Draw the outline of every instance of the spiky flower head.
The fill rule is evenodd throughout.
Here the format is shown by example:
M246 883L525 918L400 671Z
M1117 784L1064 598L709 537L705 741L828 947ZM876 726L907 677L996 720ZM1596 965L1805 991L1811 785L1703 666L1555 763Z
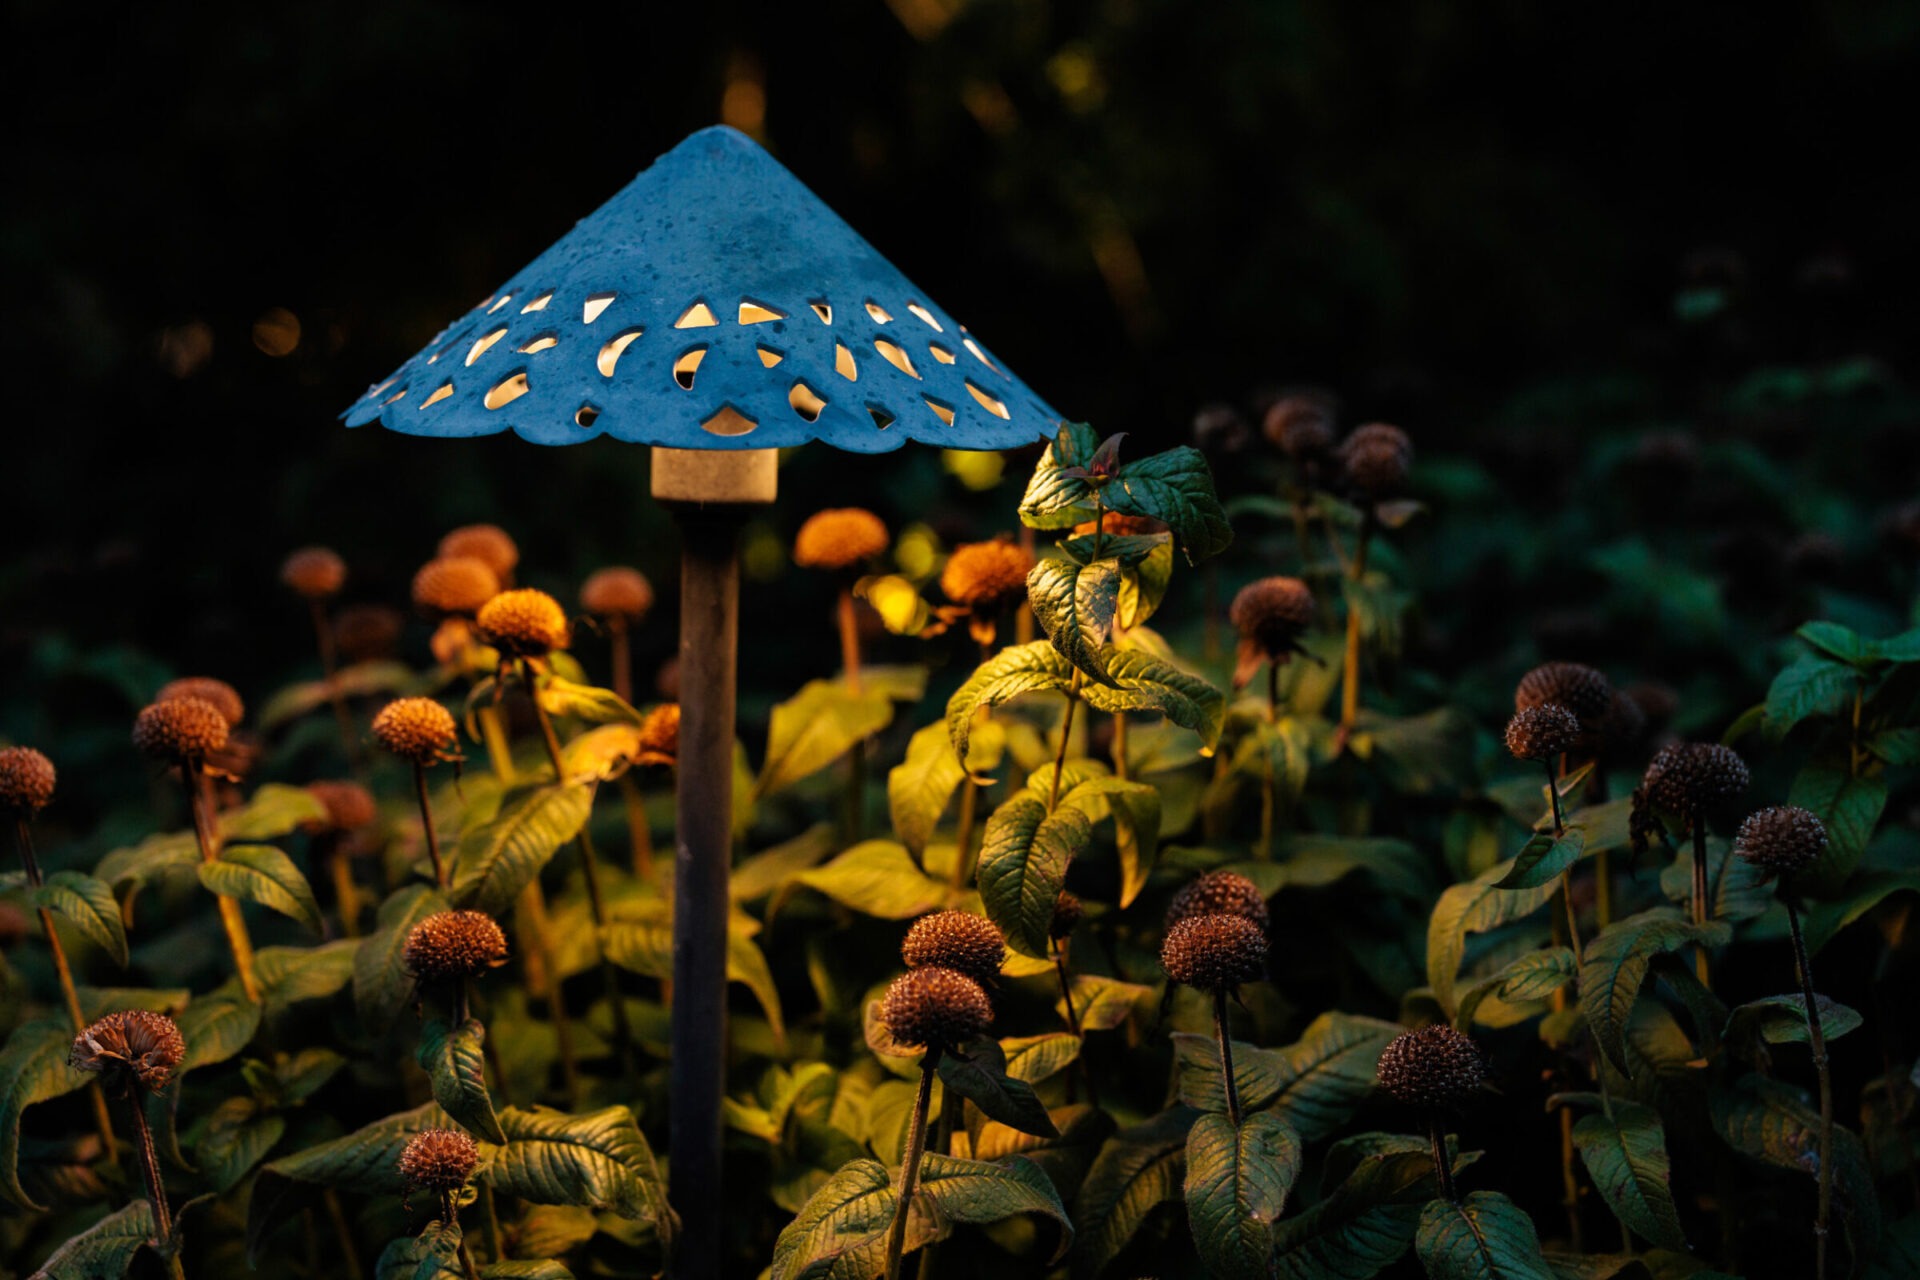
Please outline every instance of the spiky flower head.
M1526 673L1516 685L1514 703L1516 712L1547 704L1557 704L1572 712L1584 729L1593 730L1605 720L1613 703L1613 689L1606 675L1592 667L1567 661L1551 661L1536 667Z
M1771 806L1755 812L1744 821L1736 837L1733 852L1773 875L1792 875L1813 866L1827 846L1829 838L1823 823L1813 812L1799 806Z
M441 982L479 976L507 962L507 939L497 923L483 911L451 910L430 914L410 929L402 949L406 971L424 982Z
M100 1075L116 1088L137 1088L152 1092L164 1088L185 1056L186 1044L174 1020L162 1013L136 1009L110 1013L89 1025L75 1038L68 1057L71 1067Z
M1007 956L1002 931L985 917L962 911L943 911L921 917L910 928L902 944L902 958L909 968L935 967L954 970L984 985L996 980Z
M1548 760L1572 749L1581 739L1581 723L1571 710L1554 702L1521 708L1510 720L1505 731L1505 741L1508 749L1516 759L1534 761Z
M500 591L499 576L486 562L476 557L459 557L442 557L429 561L418 570L412 582L411 595L416 607L433 614L452 616L472 616Z
M347 663L357 663L389 656L394 652L404 627L404 619L397 610L381 604L355 604L340 610L333 622L333 641Z
M1191 424L1195 446L1208 453L1236 453L1244 449L1251 439L1251 433L1245 420L1233 406L1222 403L1213 403L1202 406L1196 413Z
M287 557L281 568L281 580L296 593L310 600L324 599L337 594L344 584L347 572L345 563L337 553L325 547L313 546L297 550Z
M1164 937L1161 950L1161 965L1172 980L1207 992L1228 991L1264 977L1268 945L1263 927L1245 916L1234 914L1209 914L1188 917L1173 926Z
M28 816L38 813L53 798L56 782L56 770L50 759L37 749L23 746L0 748L0 812Z
M1714 743L1671 743L1659 750L1642 780L1651 806L1669 814L1688 815L1732 799L1744 792L1750 783L1750 770L1733 749Z
M484 639L505 654L527 657L543 656L555 649L565 649L571 639L567 615L554 597L536 589L524 588L502 592L483 604L476 618L476 626Z
M163 686L154 697L156 704L184 697L197 697L213 705L221 712L230 727L237 727L244 718L245 705L239 693L227 682L211 677L187 677L172 681Z
M475 524L454 529L440 540L437 553L443 557L464 557L478 559L487 565L501 581L507 580L519 562L520 554L515 542L503 529L491 524Z
M1243 917L1253 922L1264 932L1269 922L1269 912L1264 896L1252 880L1235 872L1216 870L1202 875L1179 890L1169 904L1165 923L1169 929L1186 919L1213 914L1229 914Z
M1301 579L1284 576L1269 576L1250 583L1238 592L1230 606L1229 619L1244 640L1251 641L1265 658L1283 661L1292 654L1299 637L1313 622L1315 603L1311 591Z
M398 1158L397 1168L407 1185L445 1194L459 1191L466 1185L478 1164L480 1150L474 1139L462 1131L451 1129L427 1129L412 1135Z
M1063 889L1057 897L1054 911L1049 924L1049 937L1056 941L1068 938L1084 916L1084 904L1079 897Z
M909 970L891 983L882 999L881 1018L894 1041L904 1046L951 1049L984 1032L992 1021L992 1005L978 981L953 969L929 966Z
M145 755L174 764L202 761L227 745L231 728L226 717L214 704L196 696L184 696L149 705L138 714L132 733L133 745Z
M890 540L885 524L870 511L860 508L839 508L820 511L803 523L796 536L793 549L793 562L803 567L839 570L854 567L879 555L888 548Z
M1263 421L1263 432L1268 440L1298 462L1319 458L1331 447L1334 437L1332 406L1325 396L1297 393L1282 397L1269 408Z
M375 717L372 723L373 736L380 746L395 755L418 764L427 765L449 757L458 740L458 728L451 713L435 699L421 696L400 698L388 703Z
M627 566L608 566L594 571L584 582L580 591L581 605L586 612L597 617L638 623L651 610L655 597L650 581L638 570Z
M1442 1022L1398 1035L1383 1052L1378 1063L1378 1082L1392 1097L1405 1104L1431 1110L1457 1109L1467 1103L1488 1079L1487 1062L1472 1039Z
M1359 427L1341 443L1340 458L1345 472L1354 485L1370 496L1376 498L1392 496L1404 486L1412 462L1412 446L1409 437L1399 428L1383 423L1374 423Z
M1025 598L1027 578L1035 563L1033 555L1009 539L997 539L992 541L963 544L955 548L943 569L940 579L941 590L955 603L988 612Z
M377 819L377 806L371 793L359 783L345 780L323 780L308 784L305 789L324 806L325 819L307 824L307 829L316 832L343 832L355 830L371 825Z

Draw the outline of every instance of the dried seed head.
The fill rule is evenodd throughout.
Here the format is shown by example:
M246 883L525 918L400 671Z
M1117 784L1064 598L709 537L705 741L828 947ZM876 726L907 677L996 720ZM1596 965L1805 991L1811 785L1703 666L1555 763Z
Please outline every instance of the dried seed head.
M315 546L297 550L287 557L281 568L281 580L299 595L309 599L325 599L337 593L345 583L346 567L341 557L331 549Z
M1169 527L1165 522L1150 517L1107 511L1097 520L1083 522L1073 527L1074 536L1089 536L1097 530L1107 535L1124 536L1148 536L1167 532Z
M373 736L380 746L395 755L418 764L427 765L448 757L458 740L458 731L453 716L438 702L428 697L405 697L390 702L376 715L372 723Z
M582 585L580 593L581 605L586 612L597 617L638 622L650 611L654 602L654 592L648 579L636 569L625 566L610 566L593 571Z
M806 520L797 533L793 548L793 562L803 567L837 570L851 568L883 553L891 543L886 527L876 515L862 508L840 508L820 511Z
M55 767L47 756L32 747L15 746L0 749L0 812L29 816L37 813L53 798L56 782Z
M461 557L477 559L486 564L501 582L507 580L519 562L520 554L514 540L502 529L492 524L476 524L455 529L444 536L437 547L440 557Z
M240 695L230 684L212 677L187 677L172 681L162 687L154 697L156 703L168 702L183 697L196 697L213 705L221 712L230 727L237 727L245 715L245 705Z
M111 1013L91 1024L75 1038L68 1059L73 1068L101 1075L116 1087L136 1087L151 1092L163 1088L185 1056L186 1046L174 1019L160 1013L137 1009Z
M1070 936L1084 915L1084 904L1076 895L1063 890L1058 895L1049 927L1049 937L1057 941Z
M1301 579L1283 576L1272 576L1256 580L1240 590L1230 606L1229 619L1242 638L1251 641L1267 659L1279 659L1290 655L1299 637L1313 621L1315 604L1311 591Z
M669 702L656 707L647 714L640 728L636 760L640 764L672 766L677 762L681 709L678 703Z
M961 911L943 911L922 917L911 926L902 944L902 957L909 969L934 967L954 970L984 985L996 980L1007 955L1003 935L1000 929L984 917Z
M1489 1077L1487 1063L1472 1039L1445 1024L1435 1024L1397 1036L1382 1053L1378 1065L1379 1084L1393 1097L1402 1103L1430 1110L1456 1109L1469 1101Z
M1251 432L1242 416L1231 405L1216 403L1203 406L1196 412L1191 426L1195 446L1208 453L1237 453L1244 449L1251 440Z
M1613 690L1606 676L1595 668L1572 662L1552 661L1528 671L1517 684L1514 699L1515 710L1519 711L1551 703L1560 705L1573 713L1583 728L1590 730L1597 728L1604 721L1613 702Z
M1516 759L1534 761L1548 760L1572 749L1581 739L1581 725L1576 716L1567 708L1555 703L1546 703L1519 709L1510 720L1505 732L1505 741L1508 749Z
M443 557L427 562L415 575L412 585L412 600L417 607L432 614L463 616L472 616L500 591L497 573L483 560L469 557Z
M1235 872L1217 870L1205 874L1188 884L1175 894L1168 907L1165 923L1168 929L1187 919L1211 914L1228 914L1240 916L1253 922L1264 932L1269 922L1269 911L1264 897L1253 881Z
M359 783L342 780L323 780L308 784L306 790L320 802L326 811L325 819L308 825L308 830L316 832L343 832L355 830L371 825L377 819L377 806L371 793Z
M228 719L214 704L193 695L151 704L139 713L132 732L133 745L145 755L172 763L200 762L227 745L230 731Z
M358 604L341 609L333 621L333 641L342 656L350 665L390 656L395 651L404 627L404 619L398 611L384 605Z
M1750 785L1749 768L1731 748L1711 743L1670 743L1657 752L1642 781L1653 808L1674 815L1686 816L1736 798Z
M1412 447L1409 437L1400 429L1381 422L1360 426L1341 443L1340 458L1345 472L1354 485L1368 495L1375 498L1392 496L1404 486L1412 462Z
M1168 975L1174 981L1205 991L1225 991L1264 977L1268 945L1263 927L1242 915L1212 914L1187 917L1168 930L1161 947L1161 964Z
M984 990L976 980L951 969L930 966L912 969L893 981L882 999L881 1018L895 1041L904 1046L951 1049L984 1032L992 1021L992 1007Z
M1333 444L1334 430L1332 407L1326 397L1307 394L1292 394L1279 399L1268 410L1263 422L1263 432L1268 439L1297 462L1322 457Z
M1733 852L1774 875L1791 875L1807 869L1815 863L1828 844L1828 834L1821 820L1807 809L1795 806L1772 806L1753 813L1741 825L1735 841Z
M398 1171L409 1186L422 1188L443 1194L457 1192L465 1186L478 1164L479 1150L475 1140L462 1131L450 1129L426 1129L411 1137L397 1160Z
M1034 566L1034 557L1014 542L1003 539L962 545L955 548L943 569L940 580L941 589L953 602L983 611L991 611L1025 598L1027 576Z
M518 656L543 656L555 649L566 649L570 638L570 627L564 610L552 596L536 589L518 589L501 592L483 604L476 618L476 625L483 638L503 653Z
M503 931L491 917L479 911L456 910L435 913L422 919L408 934L402 950L407 972L424 982L442 982L462 978L475 978L506 963L508 947Z

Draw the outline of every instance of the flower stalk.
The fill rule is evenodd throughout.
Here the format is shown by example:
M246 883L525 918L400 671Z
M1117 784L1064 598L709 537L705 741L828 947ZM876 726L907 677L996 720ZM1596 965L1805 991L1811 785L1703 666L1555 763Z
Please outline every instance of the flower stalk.
M884 1274L887 1280L899 1280L902 1256L913 1197L917 1191L920 1168L927 1144L927 1130L933 1084L941 1051L938 1046L928 1048L924 1056L904 1153L894 1216L889 1231Z

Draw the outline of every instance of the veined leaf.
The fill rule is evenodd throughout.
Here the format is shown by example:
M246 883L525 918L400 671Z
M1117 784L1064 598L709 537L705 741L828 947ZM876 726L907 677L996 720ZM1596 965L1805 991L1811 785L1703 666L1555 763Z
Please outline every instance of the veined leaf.
M588 784L553 784L536 787L507 802L493 820L461 835L451 898L456 906L502 916L563 844L577 836L590 814L593 790Z
M956 759L967 759L975 715L980 708L996 706L1026 693L1049 690L1066 693L1071 683L1071 666L1050 641L1044 640L1010 646L979 666L950 698L946 710L946 728Z
M865 688L857 695L841 680L816 680L808 682L794 697L776 706L771 713L766 757L753 791L756 799L778 791L813 774L833 763L870 735L886 727L892 720L894 705L883 688Z
M1750 1075L1739 1080L1734 1087L1714 1090L1709 1098L1714 1127L1731 1147L1750 1157L1779 1168L1801 1172L1811 1178L1817 1176L1819 1115L1797 1092L1783 1082ZM1835 1203L1840 1211L1852 1250L1856 1256L1870 1249L1881 1236L1881 1216L1871 1166L1860 1138L1848 1128L1836 1126L1831 1137Z
M52 1254L30 1280L104 1280L125 1275L140 1249L149 1245L154 1235L155 1226L150 1205L144 1197L137 1197L132 1203L107 1215L85 1231L71 1238Z
M501 1145L508 1141L496 1115L486 1083L483 1047L486 1030L478 1020L470 1018L456 1028L440 1018L432 1018L422 1028L416 1056L419 1066L428 1074L436 1102L465 1129L476 1136Z
M1491 930L1531 914L1550 900L1558 886L1551 883L1529 889L1505 890L1498 886L1506 877L1510 864L1502 863L1463 883L1452 885L1443 891L1430 917L1427 952L1427 979L1443 1009L1451 1015L1456 1008L1455 985L1468 934Z
M220 1194L230 1191L262 1160L286 1132L287 1123L285 1115L264 1111L255 1097L243 1096L225 1099L196 1128L198 1135L192 1146L199 1170Z
M1033 611L1052 644L1071 664L1097 683L1109 685L1114 683L1107 670L1103 651L1111 632L1117 608L1121 574L1118 560L1103 559L1084 566L1070 559L1049 558L1038 561L1027 577L1028 595Z
M1005 1074L1030 1085L1039 1083L1063 1070L1078 1057L1081 1045L1079 1038L1067 1032L1052 1032L1034 1036L1004 1038L999 1043L1005 1057Z
M1587 1101L1603 1109L1579 1118L1573 1128L1573 1141L1595 1185L1622 1223L1650 1242L1677 1250L1687 1246L1669 1185L1670 1169L1659 1112L1652 1107L1623 1098L1605 1102L1597 1095L1574 1095L1573 1100Z
M359 939L342 939L311 948L283 947L262 948L255 954L255 969L266 1005L280 1008L301 1001L329 998L351 981Z
M1084 850L1091 837L1091 825L1084 811L1063 806L1049 815L1043 802L1023 792L998 808L987 822L977 868L977 879L986 914L1002 929L1011 948L1028 956L1045 957L1049 951L1048 927L1071 860Z
M1816 896L1828 896L1839 892L1857 867L1887 803L1887 786L1883 776L1851 776L1843 761L1817 759L1799 772L1791 786L1787 803L1809 809L1819 817L1826 829L1830 840L1813 867L1799 877Z
M1004 728L990 722L977 726L970 739L969 754L965 767L954 755L943 724L930 724L917 731L909 741L905 760L889 772L887 786L890 813L896 837L916 856L922 856L952 795L969 773L977 775L997 767L1006 743Z
M545 1108L502 1108L497 1115L509 1142L487 1153L478 1177L499 1192L536 1203L573 1205L611 1212L625 1219L652 1222L663 1236L670 1235L672 1219L654 1156L628 1107L616 1106L575 1116Z
M905 846L890 840L867 840L848 849L824 865L796 874L791 882L812 888L855 910L884 919L909 919L921 915L945 903L950 887L946 881L930 876L914 863Z
M1567 827L1557 839L1551 832L1540 832L1533 835L1513 861L1506 875L1498 882L1497 887L1510 890L1535 888L1556 882L1560 874L1578 861L1584 848L1584 832L1578 827Z
M1029 1084L1007 1075L1005 1055L998 1041L984 1035L940 1056L937 1065L938 1074L949 1090L973 1102L985 1116L1020 1131L1043 1137L1056 1137L1059 1131Z
M1238 1042L1233 1043L1235 1078L1244 1112L1273 1110L1306 1142L1317 1141L1341 1128L1373 1088L1379 1055L1403 1029L1397 1024L1330 1011L1313 1020L1299 1041L1279 1049L1265 1049ZM1174 1037L1182 1102L1212 1113L1226 1110L1217 1045L1208 1037L1176 1033Z
M860 1159L845 1165L821 1186L776 1239L769 1280L851 1280L877 1276L884 1266L887 1236L898 1202L887 1168L876 1160Z
M1233 539L1230 524L1216 495L1211 471L1203 454L1192 446L1180 446L1123 465L1114 481L1107 485L1101 495L1107 507L1113 511L1161 520L1169 526L1177 544L1191 565L1224 551Z
M599 932L601 952L610 963L646 976L669 980L672 975L672 920L661 918L646 921L614 920ZM785 1032L778 995L768 964L748 928L752 919L737 911L728 920L727 980L746 985L759 1001L776 1038L784 1042Z
M1629 1071L1625 1042L1628 1020L1653 957L1699 943L1709 948L1723 945L1731 937L1731 926L1722 920L1695 926L1670 908L1654 908L1619 921L1600 932L1586 947L1579 980L1579 1001L1597 1044L1619 1070Z
M406 971L403 957L404 943L413 926L430 914L450 909L446 898L430 886L415 884L402 887L380 905L375 930L361 940L354 956L352 982L355 1005L365 1025L375 1033L384 1032L399 1015L413 989L415 980Z
M1019 516L1026 526L1038 529L1066 528L1093 518L1096 510L1093 487L1081 476L1067 474L1069 470L1089 466L1101 442L1092 427L1084 423L1062 423L1059 431L1038 462L1020 503Z
M240 844L223 847L215 861L201 864L199 874L202 884L213 893L254 902L300 922L317 933L322 929L321 913L309 883L289 857L274 845Z
M1322 1198L1302 1212L1279 1222L1275 1229L1276 1269L1279 1280L1367 1280L1400 1259L1413 1242L1422 1206L1438 1189L1428 1141L1408 1136L1372 1133L1357 1135L1335 1144L1327 1154ZM1471 1162L1470 1157L1455 1161L1456 1171Z
M119 903L109 883L77 871L61 870L48 875L33 896L35 905L67 919L90 941L103 948L123 970L129 963L128 947Z
M1474 983L1462 997L1454 1021L1455 1029L1465 1032L1472 1024L1476 1012L1489 997L1504 1003L1513 1004L1542 999L1573 980L1577 970L1571 948L1555 946L1541 951L1529 952L1515 959L1497 973Z
M326 816L325 805L305 787L268 783L260 786L244 804L220 814L217 822L221 843L255 843L278 838L290 834L304 825L324 820Z
M15 1028L0 1046L0 1192L16 1206L38 1213L45 1209L31 1200L20 1181L18 1171L22 1115L29 1106L75 1091L85 1085L89 1077L68 1065L68 1057L75 1037L71 1027L64 1019L28 1022Z
M397 1162L407 1143L416 1134L429 1128L448 1128L453 1122L435 1103L387 1117L344 1137L306 1148L264 1166L255 1184L248 1208L247 1243L249 1261L257 1267L262 1244L294 1208L298 1184L326 1186L367 1195L398 1196L405 1190Z
M1075 1270L1095 1277L1120 1254L1149 1216L1159 1206L1178 1200L1182 1193L1187 1136L1199 1116L1187 1108L1174 1108L1143 1124L1116 1134L1099 1152L1080 1187L1072 1216L1080 1229Z
M576 683L553 675L538 682L537 695L542 708L552 715L573 717L594 724L625 723L639 725L643 719L640 713L610 689Z
M1302 1151L1295 1133L1271 1111L1246 1115L1237 1130L1226 1114L1201 1115L1188 1135L1184 1189L1190 1229L1196 1246L1210 1273L1228 1280L1268 1280L1273 1252L1273 1223L1279 1218L1300 1168Z
M1765 728L1769 738L1778 741L1800 722L1812 715L1837 711L1842 701L1854 688L1858 677L1851 667L1815 654L1800 657L1779 672L1771 683L1765 701Z
M1151 987L1096 975L1078 974L1073 977L1071 989L1076 1013L1083 1032L1110 1030L1125 1024L1143 999L1154 991ZM1065 1010L1057 1000L1056 1009L1064 1018Z
M1725 1031L1725 1040L1742 1043L1756 1036L1771 1044L1810 1042L1804 995L1790 994L1767 997L1741 1005L1732 1010ZM1820 1024L1825 1040L1832 1041L1861 1026L1864 1020L1857 1011L1816 993Z
M1118 906L1128 908L1146 884L1157 855L1162 813L1160 791L1151 784L1108 776L1095 776L1074 784L1060 799L1060 806L1080 809L1095 824L1110 816L1115 820L1115 840L1122 873ZM1035 772L1050 774L1050 769Z
M993 1223L1021 1214L1038 1214L1051 1220L1060 1228L1058 1242L1049 1264L1059 1261L1072 1245L1075 1232L1051 1180L1034 1161L1018 1156L995 1162L965 1159L929 1151L922 1162L918 1192L932 1202L940 1221L973 1224Z
M1473 1192L1458 1204L1442 1199L1431 1200L1423 1209L1415 1241L1416 1252L1431 1280L1554 1280L1541 1251L1532 1220L1507 1197L1497 1192Z
M1082 697L1092 706L1106 713L1156 711L1175 723L1198 734L1208 750L1217 744L1225 720L1226 697L1209 683L1139 649L1110 649L1105 658L1113 686L1090 685L1083 688Z

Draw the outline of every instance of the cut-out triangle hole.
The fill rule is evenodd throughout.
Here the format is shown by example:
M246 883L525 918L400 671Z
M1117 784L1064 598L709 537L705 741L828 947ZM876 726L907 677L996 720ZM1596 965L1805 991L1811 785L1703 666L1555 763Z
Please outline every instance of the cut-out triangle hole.
M674 328L681 329L716 326L718 322L712 310L704 301L696 301L675 321Z
M703 429L711 434L728 437L744 435L757 428L757 421L747 416L730 404L726 404L701 424Z
M832 321L832 308L830 303L823 301L812 301L810 305L819 320L824 324L831 325Z
M524 345L517 349L520 353L527 354L537 353L557 346L557 337L551 330L535 336Z
M957 358L953 352L938 343L929 343L929 353L937 362L948 365L953 365Z
M590 428L602 411L589 403L580 406L575 415L574 419L577 425L583 428Z
M438 388L422 401L421 407L422 410L451 396L455 389L453 383L449 381Z
M971 337L965 337L962 342L972 354L985 366L1004 377L1005 375L986 357L981 349Z
M401 400L407 395L409 388L403 385L400 389L390 396L383 402L386 404L392 404Z
M990 413L1002 419L1010 419L1010 413L1004 403L977 386L970 380L966 380L965 385L976 401Z
M512 300L513 294L509 293L503 295L488 308L487 314L491 315L505 307Z
M617 297L617 292L608 291L589 295L583 305L583 323L591 324L608 308Z
M756 349L763 366L767 368L771 368L777 365L785 358L783 352L763 344L759 344Z
M810 423L816 421L828 403L802 381L796 381L791 388L788 399L791 406L802 419Z
M868 405L867 409L877 428L883 430L890 426L896 420L894 415L886 409L876 405Z
M552 290L540 295L521 308L520 314L528 314L542 311L547 307L553 296Z
M672 370L674 379L682 389L691 390L694 386L696 373L702 362L708 349L707 344L701 344L685 352L675 360Z
M465 359L464 364L470 367L482 355L503 337L508 332L504 325L482 336L473 343Z
M911 314L939 332L944 332L943 326L939 322L927 309L917 303L909 303L907 309Z
M787 318L784 313L747 298L741 298L738 311L738 324L745 326L782 320Z
M858 370L851 352L844 345L836 343L835 348L835 371L849 381L856 381L858 377Z
M944 424L951 426L955 418L955 412L952 407L942 404L930 398L925 398L925 403Z
M882 306L870 299L865 302L865 306L870 316L876 323L883 324L891 322L892 317Z
M509 376L489 390L483 400L485 407L490 410L496 410L528 393L530 389L526 373L520 372Z
M874 344L877 351L890 363L900 371L916 379L920 377L905 351L895 344L885 339L875 339Z
M596 358L596 366L602 375L609 378L613 376L617 363L625 349L643 333L643 329L636 328L618 334L603 345Z

